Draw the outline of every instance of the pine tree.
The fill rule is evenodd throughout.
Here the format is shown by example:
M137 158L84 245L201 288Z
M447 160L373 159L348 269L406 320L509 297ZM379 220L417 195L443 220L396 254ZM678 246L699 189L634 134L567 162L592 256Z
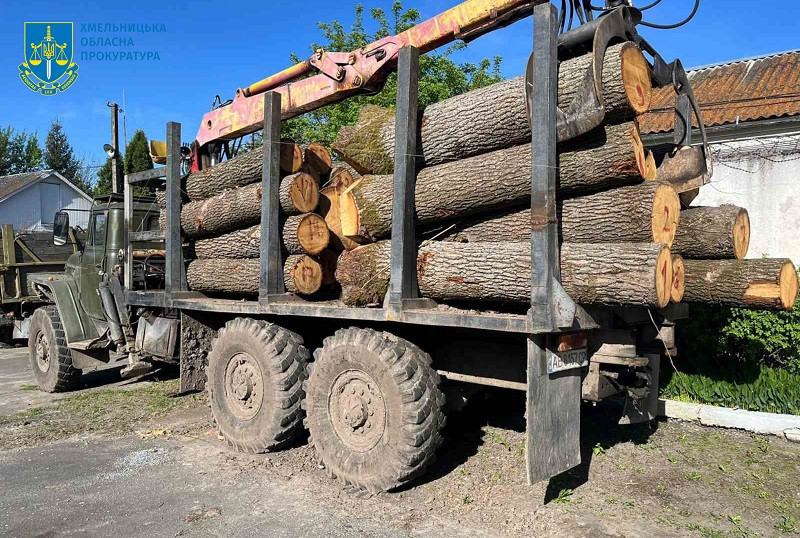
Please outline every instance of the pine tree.
M127 174L153 169L153 162L150 156L147 137L142 129L137 129L125 150L124 171Z
M107 159L103 166L98 169L97 176L98 178L92 190L92 195L95 197L99 197L108 194L112 192L112 163L111 159Z
M58 172L71 182L80 182L82 165L79 160L74 157L73 150L61 125L57 119L51 125L45 143L44 161L48 169L52 169Z

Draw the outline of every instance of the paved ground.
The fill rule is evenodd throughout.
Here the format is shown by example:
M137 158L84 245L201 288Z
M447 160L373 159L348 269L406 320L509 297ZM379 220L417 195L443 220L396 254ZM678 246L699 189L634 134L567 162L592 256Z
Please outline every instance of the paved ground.
M277 454L250 456L230 452L218 439L208 418L203 396L173 398L176 382L163 373L143 381L120 383L112 371L89 377L90 387L75 395L57 397L31 390L25 350L0 350L0 535L9 536L222 536L621 536L790 536L796 533L800 507L800 447L781 440L674 423L623 429L612 428L606 417L588 408L584 411L584 465L545 484L526 486L523 464L523 400L517 392L491 391L477 397L462 413L450 416L447 439L436 464L422 481L397 493L362 500L342 492L315 464L311 449L301 440L295 448Z

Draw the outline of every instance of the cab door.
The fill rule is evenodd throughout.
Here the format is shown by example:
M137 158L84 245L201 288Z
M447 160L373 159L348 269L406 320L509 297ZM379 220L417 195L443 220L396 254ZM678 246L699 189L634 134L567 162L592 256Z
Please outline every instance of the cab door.
M79 281L79 294L81 305L89 316L98 320L105 320L99 294L99 285L101 281L100 273L103 267L107 237L107 211L92 213L89 224L89 232L84 250L81 257Z

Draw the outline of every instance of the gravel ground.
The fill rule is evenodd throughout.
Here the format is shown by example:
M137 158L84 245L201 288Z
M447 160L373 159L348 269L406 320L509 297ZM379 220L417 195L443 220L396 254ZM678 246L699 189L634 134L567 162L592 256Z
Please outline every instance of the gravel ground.
M0 533L11 536L71 534L153 536L255 535L288 536L647 536L793 536L800 513L800 446L781 440L675 422L620 428L598 409L586 406L583 413L583 464L572 471L531 487L525 484L523 398L518 392L495 390L478 393L462 412L450 415L446 443L428 474L421 480L399 492L362 499L346 494L315 465L311 450L302 439L294 448L276 454L249 456L232 452L216 437L202 396L172 398L177 382L152 380L108 388L92 388L56 401L38 392L30 404L9 414L2 404L26 393L25 364L15 370L5 363L10 350L0 350L0 448L0 514Z

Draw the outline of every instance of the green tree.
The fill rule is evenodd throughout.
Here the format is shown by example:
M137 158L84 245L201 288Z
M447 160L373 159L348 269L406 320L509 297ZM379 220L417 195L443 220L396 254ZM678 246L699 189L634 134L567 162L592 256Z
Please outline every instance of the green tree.
M91 194L95 197L103 196L112 192L112 163L111 159L107 159L103 165L97 170L97 180L94 185Z
M0 128L0 176L39 170L42 166L42 153L36 133L29 134L25 131L17 132L11 127Z
M149 153L148 140L143 130L137 129L132 138L128 143L124 153L121 157L123 164L123 172L126 174L152 169L153 163ZM112 163L111 159L107 159L105 163L97 170L97 180L94 186L92 193L95 197L103 196L112 192ZM146 190L140 191L138 188L133 190L135 194L147 194Z
M82 164L75 156L62 125L61 125L57 118L51 125L50 129L46 138L45 145L44 160L47 168L52 169L58 172L70 181L76 184L83 183Z
M462 49L467 45L460 43L452 45L440 53L430 53L420 57L419 106L423 107L452 96L503 80L500 73L501 57L497 56L492 60L484 59L477 63L456 63L450 57L454 51ZM394 109L396 98L396 75L392 74L387 80L384 89L375 96L360 96L327 106L283 123L283 134L300 142L319 141L330 145L343 125L354 124L362 107L369 103ZM376 8L370 10L369 15L375 30L369 33L364 22L364 7L361 3L355 6L355 20L348 32L339 21L317 24L323 35L323 42L311 45L312 52L320 47L330 51L350 51L387 36L399 33L421 21L420 13L414 9L404 9L400 0L394 2L391 11L391 21L384 10ZM301 61L297 55L291 55L291 61L296 62Z
M125 150L124 165L124 172L127 174L153 169L153 162L149 154L148 141L147 137L142 129L137 129L132 138L127 145Z

